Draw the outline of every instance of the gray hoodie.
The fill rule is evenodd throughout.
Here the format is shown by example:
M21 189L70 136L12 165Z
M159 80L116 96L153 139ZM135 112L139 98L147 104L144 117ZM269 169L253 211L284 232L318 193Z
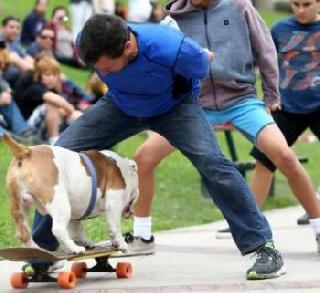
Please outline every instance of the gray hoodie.
M214 52L215 58L211 65L210 72L207 78L203 80L200 101L203 107L214 109L221 109L243 100L246 95L255 93L255 88L256 76L254 70L254 65L258 65L262 79L262 87L264 95L264 100L267 106L279 101L277 56L275 47L269 31L266 25L249 0L212 0L208 9L201 9L193 7L190 0L174 0L166 5L165 9L169 14L177 23L179 27L185 34L198 42L201 46Z

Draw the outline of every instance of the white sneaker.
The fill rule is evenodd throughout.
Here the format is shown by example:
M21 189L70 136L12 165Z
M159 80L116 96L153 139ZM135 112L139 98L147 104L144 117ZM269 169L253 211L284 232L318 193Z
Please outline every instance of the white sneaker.
M316 236L317 247L317 251L320 255L320 234L319 232Z
M54 272L58 270L63 269L63 268L67 262L66 260L61 260L59 261L53 262L53 263L50 267L49 265L48 272Z
M128 243L128 250L126 253L120 252L120 251L110 257L126 257L143 255L147 255L154 254L156 251L155 243L153 234L150 239L151 240L146 240L140 237L135 237L129 232L124 234L125 241Z
M63 260L59 261L53 262L53 264L49 266L47 272L49 273L54 272L63 268L67 261L66 260ZM29 275L33 275L35 271L31 263L26 263L22 266L21 270Z

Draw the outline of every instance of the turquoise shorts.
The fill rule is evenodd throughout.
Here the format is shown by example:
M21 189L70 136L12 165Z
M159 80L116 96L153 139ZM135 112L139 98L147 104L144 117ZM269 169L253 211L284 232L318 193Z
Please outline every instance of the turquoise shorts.
M215 125L219 125L227 123L230 123L250 141L255 145L257 137L260 132L266 125L270 124L275 123L271 115L266 111L265 104L255 96L250 96L242 101L224 109L220 110L215 110L204 108L204 111L208 120L210 124Z

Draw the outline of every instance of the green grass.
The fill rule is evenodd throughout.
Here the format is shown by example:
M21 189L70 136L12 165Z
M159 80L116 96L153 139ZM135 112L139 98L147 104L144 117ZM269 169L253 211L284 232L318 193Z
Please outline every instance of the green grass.
M154 225L154 231L201 224L210 222L221 218L221 214L217 208L212 204L211 200L203 198L200 193L200 179L198 174L189 161L184 158L179 152L175 152L161 163L157 169L157 178L156 191L152 213ZM5 181L6 171L11 157L6 147L0 143L0 207L1 211L0 216L0 247L19 244L15 235L15 229L9 213L9 206L5 186ZM276 196L273 198L269 198L265 208L270 208L279 207L296 204L296 200L292 197L285 179L279 174L277 174L276 185ZM294 147L299 155L306 155L310 157L311 161L306 167L311 175L315 185L319 185L317 167L315 159L318 148L318 144L303 144L299 143ZM26 0L3 0L4 11L3 16L10 15L14 15L22 18L31 8L34 1ZM103 217L91 220L86 223L86 229L90 237L95 240L101 240L106 238L106 226ZM144 141L146 137L143 133L129 139L119 144L116 148L117 152L122 155L131 157L135 151L136 147ZM65 66L62 67L66 75L83 85L88 77L88 72L76 70ZM241 136L235 132L235 141L241 158L245 159L249 157L250 144ZM285 14L263 12L262 14L268 24L269 26ZM69 1L65 0L60 1L56 0L50 0L50 7L63 4L68 5ZM222 148L226 152L226 144L224 140L223 133L219 132L217 135ZM133 226L130 220L123 223L123 230L128 230ZM30 219L32 216L33 211L30 211Z

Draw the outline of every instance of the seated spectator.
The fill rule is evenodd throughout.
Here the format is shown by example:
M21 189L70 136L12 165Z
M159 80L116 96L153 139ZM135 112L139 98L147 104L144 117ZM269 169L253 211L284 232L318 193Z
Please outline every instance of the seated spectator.
M61 94L61 82L60 77L61 73L59 64L53 57L43 54L39 54L35 60L35 68L33 74L31 72L25 75L18 81L14 91L14 96L20 108L22 113L29 125L37 129L42 138L47 139L50 144L52 144L58 139L61 128L64 124L68 124L72 122L81 115L81 112L75 110L73 105L66 101L66 100Z
M96 14L111 14L111 15L115 14L115 1L113 0L92 0L93 12Z
M149 22L159 23L164 17L164 12L163 5L159 3L158 2L153 0L153 1L150 2L152 7L151 14L149 20Z
M39 54L42 53L46 53L53 56L53 51L52 49L53 45L54 33L52 29L44 27L41 30L38 34L36 40L28 46L27 51L28 54L34 58Z
M48 23L47 27L51 28L54 32L53 47L53 52L55 57L59 62L75 67L80 67L80 68L84 67L83 63L81 62L79 57L75 49L73 37L71 30L66 26L66 22L69 18L68 17L68 13L67 9L63 6L58 6L54 8L51 21Z
M108 89L105 83L103 83L96 73L93 73L90 77L87 83L86 82L85 90L93 95L94 99L93 103L97 102L101 97L105 95Z
M128 8L124 3L119 1L120 2L116 2L115 7L115 15L116 15L120 17L125 20L127 20L128 16Z
M27 15L22 24L21 41L23 45L27 46L33 42L34 42L39 32L43 27L46 23L45 14L47 10L48 6L48 0L36 0L35 4L34 5L34 9Z
M72 28L73 40L75 40L78 34L82 29L86 21L92 16L93 12L92 1L90 0L70 0L70 8L71 14Z
M92 94L83 90L82 88L73 81L69 79L62 79L61 82L61 93L69 103L70 103L74 106L76 110L83 112L95 102L95 96Z
M139 23L148 22L151 15L152 7L150 1L151 0L128 0L128 11L127 20L130 22L135 22Z
M12 16L8 16L2 20L2 29L0 33L0 40L5 41L7 50L8 50L11 63L11 66L6 69L3 73L3 77L7 80L12 87L23 71L24 72L33 69L33 58L27 54L25 50L21 47L20 40L20 31L21 27L20 20Z
M0 124L0 137L7 131L11 132L12 135L22 143L33 143L33 132L31 128L27 124L21 113L19 108L16 104L12 98L12 94L10 86L2 77L1 72L10 64L9 55L7 51L4 46L3 41L0 44L0 113L1 117Z

